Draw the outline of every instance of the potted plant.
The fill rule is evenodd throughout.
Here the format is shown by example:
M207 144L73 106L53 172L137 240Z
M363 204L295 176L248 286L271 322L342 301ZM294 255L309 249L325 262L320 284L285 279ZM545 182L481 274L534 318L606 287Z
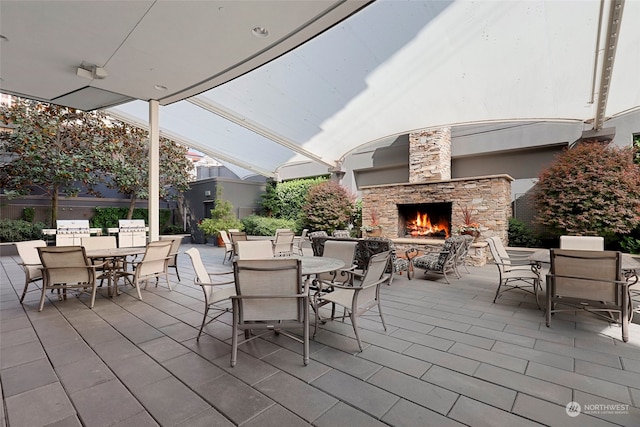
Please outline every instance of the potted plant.
M372 208L369 212L369 216L370 220L368 225L363 225L361 228L362 231L365 232L368 237L379 237L382 233L382 227L379 223L379 216L378 212L376 208Z
M244 224L238 219L233 211L233 206L230 202L219 197L216 197L215 208L211 210L211 218L204 219L198 224L198 228L204 232L205 236L216 237L218 240L218 246L224 246L224 242L222 242L219 233L221 230L236 229L242 229ZM222 196L222 193L220 189L217 196Z
M463 219L463 223L458 226L458 230L461 235L464 234L472 235L474 238L474 242L480 234L480 227L479 223L475 219L471 211L468 206L462 208Z

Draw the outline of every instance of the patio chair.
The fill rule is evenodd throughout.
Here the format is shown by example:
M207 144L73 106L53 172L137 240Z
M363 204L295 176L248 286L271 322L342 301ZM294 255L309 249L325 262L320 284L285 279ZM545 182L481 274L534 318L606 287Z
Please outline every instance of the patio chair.
M309 301L308 292L303 283L301 273L301 261L293 258L277 258L270 260L238 260L234 262L234 275L236 287L236 295L231 297L233 305L233 324L231 366L235 367L237 360L237 352L238 346L261 336L271 331L287 336L303 344L303 363L307 366L309 359ZM302 339L283 329L302 328ZM245 330L245 339L239 343L238 336L238 329ZM261 334L251 335L246 331L267 330Z
M317 231L309 232L308 235L311 240L314 238L319 237L328 237L328 235L326 231L320 230L322 231Z
M442 246L426 246L426 248L410 248L407 252L407 257L410 261L409 270L411 275L417 269L423 269L425 274L432 273L442 274L446 282L450 284L447 273L452 273L459 278L456 267L456 250L459 244L458 240L452 237L448 237L444 242Z
M66 300L68 290L74 289L78 291L78 297L83 293L90 291L90 308L94 307L97 288L96 275L96 269L101 267L101 265L95 265L87 258L84 246L64 246L48 247L37 247L42 266L43 284L39 307L39 311L43 310L47 290L57 290L62 293L58 297Z
M142 300L141 289L143 282L145 290L150 279L155 279L156 288L161 277L166 281L169 291L173 291L172 290L168 276L168 265L172 246L172 242L168 241L155 241L147 244L145 252L141 261L135 263L135 272L133 275L133 284L136 288L139 299Z
M303 249L304 245L307 240L308 229L303 229L303 230L297 241L294 245L294 252L298 255L302 256L304 253Z
M252 240L250 241L240 241L236 243L236 253L237 259L245 260L266 259L274 258L272 243L270 240Z
M459 244L456 250L456 258L455 263L458 276L461 276L459 267L462 266L468 274L470 272L467 267L466 263L468 258L472 243L474 242L474 236L466 234L458 236L454 236L459 240Z
M560 238L560 249L585 250L589 250L604 251L604 238L599 236L577 236L562 235Z
M230 238L228 233L224 230L220 230L219 233L225 247L225 254L223 260L223 265L227 260L231 261L231 260L234 255L233 245Z
M32 240L14 243L21 261L19 264L23 269L25 274L25 285L20 300L22 304L28 290L29 284L34 283L39 280L42 280L42 265L37 248L48 246L44 240Z
M202 323L196 340L198 341L202 333L204 326L224 314L231 311L229 306L224 307L220 304L228 301L230 297L236 294L232 271L226 272L213 273L207 271L202 261L199 250L195 248L190 248L186 252L190 259L196 275L194 279L194 283L203 289L205 306ZM217 311L216 315L209 317L209 310Z
M624 342L628 342L628 326L632 312L629 297L629 283L623 279L621 253L617 251L591 251L581 250L551 249L551 268L546 280L546 327L550 326L552 313L566 311L575 312L579 310L584 310L612 322L620 324L622 328L622 338ZM555 307L559 304L569 307L561 309ZM613 313L618 313L617 319Z
M293 250L295 234L293 231L287 230L289 231L281 231L276 234L275 239L273 243L273 255L277 257L280 256L290 256L293 254Z
M393 280L393 275L398 274L402 275L406 270L408 279L412 280L412 274L409 274L409 268L410 262L409 258L404 258L398 257L395 245L391 239L383 237L368 237L360 241L360 246L363 246L368 254L367 258L376 253L387 251L387 250L391 252L390 266L387 270L387 273L393 273L388 283L390 286ZM380 242L380 245L376 245L375 242Z
M347 273L354 277L342 285L335 282L332 286L334 291L327 293L321 292L315 293L313 302L316 315L315 319L314 338L317 331L318 323L324 323L328 320L332 320L350 318L360 351L364 350L358 331L357 318L363 315L376 306L384 328L386 332L386 326L382 312L380 296L380 286L391 278L386 271L391 255L389 251L372 255L367 268L363 274L352 271ZM320 314L320 308L329 303L342 307L345 313L341 316L335 316L333 308L331 318L323 319Z
M241 241L247 241L248 239L246 232L238 231L233 231L229 230L229 235L233 248L234 251L233 256L237 255L236 248L236 242Z
M499 282L493 302L495 303L502 293L515 289L520 289L530 293L535 296L537 306L540 308L538 293L541 288L541 283L540 274L532 268L532 264L527 255L509 255L499 237L495 236L486 239L489 246L493 261L497 267L499 274Z
M175 271L179 283L180 281L180 277L178 269L178 263L177 259L180 252L179 251L182 241L182 237L170 236L159 236L159 241L171 241L171 245L170 258L168 262L168 267L173 268Z
M332 233L332 237L341 238L351 238L349 230L334 230Z
M321 290L328 290L333 284L338 283L343 284L352 278L347 273L356 269L355 260L355 256L357 241L336 241L330 240L325 243L324 248L323 257L334 258L338 259L344 262L345 267L339 270L317 274L313 284Z

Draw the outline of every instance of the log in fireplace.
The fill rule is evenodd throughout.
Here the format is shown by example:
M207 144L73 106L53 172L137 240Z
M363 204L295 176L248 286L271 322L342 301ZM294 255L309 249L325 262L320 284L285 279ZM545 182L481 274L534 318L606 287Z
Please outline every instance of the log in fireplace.
M442 202L438 203L397 204L398 212L398 237L427 238L445 238L451 236L451 228L452 206L452 202Z

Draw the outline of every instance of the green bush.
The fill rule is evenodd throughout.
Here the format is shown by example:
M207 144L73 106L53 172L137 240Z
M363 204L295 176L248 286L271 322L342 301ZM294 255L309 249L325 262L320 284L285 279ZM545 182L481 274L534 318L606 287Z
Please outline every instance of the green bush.
M242 229L242 222L238 219L233 211L233 206L230 201L222 199L222 190L219 189L216 196L215 208L211 210L211 218L207 218L201 221L198 225L199 229L203 231L206 236L217 237L220 230L237 229Z
M288 228L292 230L297 234L299 234L298 222L292 220L266 217L255 215L251 215L242 219L243 226L248 235L265 236L271 236L275 235L275 230L283 228Z
M42 229L47 227L45 224L40 222L33 223L23 220L0 219L0 242L15 242L33 240L43 239Z
M524 222L515 218L509 218L508 235L508 245L514 247L540 247L540 241L533 230Z
M23 209L23 219L28 222L32 223L34 221L35 215L35 208L31 207L28 207Z
M174 225L166 225L163 230L162 228L161 234L167 235L184 234L185 232L182 226Z
M629 235L621 237L619 244L622 250L629 253L634 254L640 254L640 229L637 229Z
M127 219L128 208L106 207L96 207L94 216L90 220L90 226L94 228L117 228L119 225L118 221L121 219ZM169 223L171 218L171 210L167 209L159 209L159 225L161 230L170 225ZM148 209L144 208L136 208L133 212L132 219L143 219L147 225L148 223Z
M308 192L311 187L320 183L328 181L324 176L317 178L297 179L278 183L272 182L268 183L265 194L262 199L262 208L268 216L293 220L298 220L303 207L306 202L306 197Z

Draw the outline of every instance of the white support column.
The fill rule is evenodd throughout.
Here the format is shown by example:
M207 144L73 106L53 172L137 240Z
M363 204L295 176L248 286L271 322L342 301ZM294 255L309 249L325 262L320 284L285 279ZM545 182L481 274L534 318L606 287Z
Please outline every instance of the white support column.
M148 205L149 223L149 241L155 241L159 240L159 103L155 100L149 100L149 185L148 189L149 195Z

